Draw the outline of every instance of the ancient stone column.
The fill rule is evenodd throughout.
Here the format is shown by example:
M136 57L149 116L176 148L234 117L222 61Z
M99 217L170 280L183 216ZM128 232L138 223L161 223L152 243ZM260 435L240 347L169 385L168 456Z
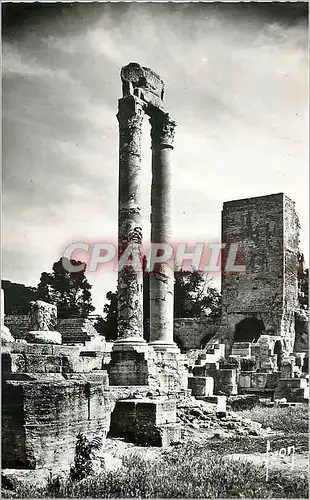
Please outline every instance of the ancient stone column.
M172 228L171 159L171 153L173 149L174 131L176 124L167 113L160 110L154 110L150 120L151 126L152 150L152 175L151 198L151 244L162 243L171 244ZM151 262L150 289L150 345L159 350L173 350L178 349L173 340L174 272L172 262L158 263L153 267Z
M30 329L26 336L27 343L48 344L62 344L62 339L61 334L54 329L57 327L57 306L38 300L30 302L30 312L29 317Z
M142 125L144 114L143 103L137 96L129 95L119 100L119 111L117 116L119 123L119 201L118 224L119 267L118 274L118 339L117 343L128 344L145 342L143 338L143 283L142 260L142 223L140 193L141 155L141 141ZM128 261L127 257L132 260L133 266L123 265L124 262Z

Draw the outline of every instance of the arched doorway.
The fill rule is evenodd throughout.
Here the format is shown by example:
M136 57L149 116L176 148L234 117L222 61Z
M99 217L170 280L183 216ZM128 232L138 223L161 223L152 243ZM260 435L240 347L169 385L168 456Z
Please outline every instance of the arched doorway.
M261 336L265 329L263 321L258 319L255 317L249 317L251 318L246 318L239 322L235 327L234 342L250 342L257 341L260 336Z

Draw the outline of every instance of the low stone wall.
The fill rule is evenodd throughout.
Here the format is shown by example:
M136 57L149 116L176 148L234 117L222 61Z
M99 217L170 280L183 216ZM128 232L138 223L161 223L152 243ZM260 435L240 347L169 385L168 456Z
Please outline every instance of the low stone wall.
M73 317L75 318L61 319L57 319L57 330L62 336L62 344L84 344L90 341L93 337L98 336L98 333L94 327L92 320L86 318ZM30 329L30 318L26 315L6 315L4 319L4 323L9 329L15 339L25 339L27 333Z
M219 324L208 318L174 318L174 338L184 353L191 349L199 349L203 340L206 339L210 340L219 328ZM66 344L73 344L80 343L84 344L98 334L91 320L86 318L69 318L67 319L58 319L57 324L57 330L62 334L62 342ZM4 322L15 339L24 339L28 330L30 329L29 318L27 315L5 315Z

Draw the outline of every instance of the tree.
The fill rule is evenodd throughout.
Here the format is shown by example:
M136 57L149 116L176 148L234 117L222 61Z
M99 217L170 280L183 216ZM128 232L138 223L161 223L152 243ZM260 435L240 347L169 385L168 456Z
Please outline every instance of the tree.
M107 293L106 297L110 303L105 304L103 310L105 317L103 321L102 328L102 333L104 334L107 341L116 340L117 336L117 292L111 292L111 291Z
M92 303L90 290L91 286L88 282L85 274L86 268L86 264L79 261L65 259L61 259L53 264L53 273L42 273L37 289L37 298L58 306L57 307L58 318L68 318L73 316L86 317L95 309ZM84 265L83 269L78 271L67 271L69 262L74 267Z
M40 281L37 287L37 299L40 300L50 303L51 303L52 299L53 292L52 291L52 287L50 283L51 281L51 274L44 272L41 275Z
M211 286L212 280L207 274L201 271L181 271L175 273L174 298L174 316L178 318L203 317L209 317L213 319L220 318L221 296L217 289Z
M98 332L104 335L107 341L111 341L116 340L118 333L117 310L117 291L113 292L107 292L106 298L108 299L108 303L105 304L103 310L104 315L104 319L97 322L95 326ZM146 269L146 265L147 263L145 255L143 258L143 319L144 337L148 342L149 338L149 327L148 323L149 319L149 274Z
M175 273L174 296L174 317L209 317L216 320L220 317L221 297L220 293L215 288L211 286L212 279L205 273L198 271L183 271ZM108 302L104 307L104 320L95 326L100 333L104 334L107 340L115 340L117 337L117 291L107 293ZM146 268L146 260L144 257L143 266L144 275L143 280L143 298L144 338L149 342L150 295L149 290L149 283L150 275Z
M15 283L8 280L2 280L1 286L4 291L4 310L5 314L10 315L28 315L30 308L30 302L37 299L36 295L37 291L35 287L28 287L23 284Z

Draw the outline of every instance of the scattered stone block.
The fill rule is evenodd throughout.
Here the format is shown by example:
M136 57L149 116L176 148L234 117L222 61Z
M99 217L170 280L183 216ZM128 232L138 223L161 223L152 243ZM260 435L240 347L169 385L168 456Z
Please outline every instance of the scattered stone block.
M199 399L197 396L197 399L210 403L214 404L218 404L219 398L222 398L223 396L216 395L212 395L212 396L199 397Z
M213 394L214 385L214 381L212 377L188 377L188 386L192 391L192 395L195 396L212 396Z
M240 372L239 375L238 381L238 385L240 389L247 389L251 388L252 384L251 383L251 372Z
M254 407L258 402L258 395L256 394L237 394L239 395L229 396L227 398L227 404L232 410L237 411L241 410L250 409Z
M251 374L251 388L254 390L262 391L266 388L267 382L267 374L265 373L258 373L256 372Z
M281 378L285 379L292 378L293 378L294 374L295 359L292 355L292 357L288 357L284 359L283 360L281 366Z
M155 401L144 397L144 399L124 400L117 401L111 417L110 435L114 437L122 437L132 442L157 446L167 446L170 442L180 440L180 427L176 422L176 402L162 397Z
M237 369L220 369L215 371L213 375L214 381L214 391L217 395L219 393L223 393L226 395L234 395L238 393L237 384Z
M277 388L275 392L275 399L280 399L285 398L289 402L302 402L307 400L309 396L308 395L309 388L307 380L303 378L298 378L292 379L290 378L286 379L280 378L278 384Z
M232 356L251 357L251 343L247 342L238 342L233 344L231 354L233 355Z

